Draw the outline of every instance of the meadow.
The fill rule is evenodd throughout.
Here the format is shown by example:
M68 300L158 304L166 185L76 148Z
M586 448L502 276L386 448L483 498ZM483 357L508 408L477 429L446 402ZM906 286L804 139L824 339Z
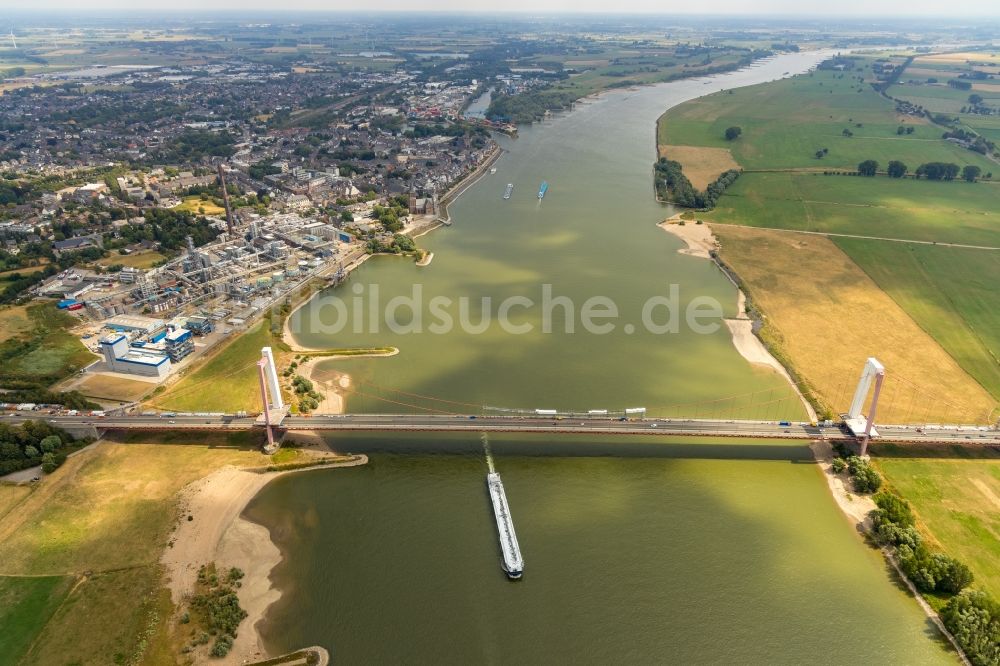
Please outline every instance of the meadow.
M911 503L918 520L918 528L930 542L948 554L966 563L976 576L973 586L987 590L995 597L1000 596L1000 457L995 450L981 448L937 447L918 449L908 446L877 444L872 449L873 459L891 487Z
M863 269L875 282L952 356L964 369L1000 402L1000 329L997 325L997 308L1000 303L996 288L1000 283L1000 251L987 251L959 248L837 238L833 241Z
M724 193L713 212L698 213L698 218L723 223L806 231L904 239L932 242L1000 247L1000 183L952 181L933 181L781 172L777 173L745 173Z
M177 493L187 484L224 465L258 465L274 462L259 453L259 440L251 434L199 435L197 444L183 433L149 440L140 435L107 441L74 457L27 495L18 496L0 523L0 663L176 664L168 620L173 610L159 560L177 516Z
M190 411L218 411L231 412L242 410L257 412L261 410L256 362L260 357L260 349L265 346L277 347L281 338L272 334L269 317L260 322L231 341L221 343L224 347L162 393L154 396L147 404L151 407L163 410Z
M95 361L97 357L84 346L79 338L68 330L78 321L72 316L56 309L54 303L41 303L29 306L22 311L16 308L5 309L0 319L9 318L21 331L7 339L0 351L0 383L25 383L48 386ZM23 324L24 313L28 319L28 327Z
M694 100L670 109L659 119L657 132L658 144L728 148L737 162L746 170L854 170L861 161L874 158L883 168L891 160L899 160L907 164L912 172L921 162L940 161L976 165L986 172L997 169L997 165L981 155L941 139L943 129L922 118L897 114L894 103L876 92L868 83L872 74L869 61L858 59L861 71L843 72L821 70L779 81L721 92ZM725 140L725 129L733 126L741 127L743 133L734 141ZM913 133L897 133L901 126ZM816 153L825 149L826 153L820 158Z

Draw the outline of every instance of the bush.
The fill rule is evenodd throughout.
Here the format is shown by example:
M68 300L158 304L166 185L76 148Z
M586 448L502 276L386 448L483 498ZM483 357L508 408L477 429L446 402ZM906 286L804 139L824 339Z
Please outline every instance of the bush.
M970 661L976 666L995 666L1000 663L1000 604L984 591L969 591L953 597L940 612L940 616L947 629L952 633Z
M884 513L887 520L901 527L911 527L915 525L915 518L910 505L907 501L892 493L888 492L880 492L873 498L875 503Z
M228 635L221 635L216 641L211 650L210 655L213 657L223 657L227 656L233 645L233 639Z
M856 492L866 494L875 492L881 487L882 481L881 477L867 461L857 456L852 456L847 459L847 467L851 477L853 487Z
M734 140L739 137L742 133L742 129L737 126L726 128L725 133L725 138L730 141Z
M836 474L840 474L847 468L847 464L845 460L841 458L835 458L832 463L832 471Z
M41 462L41 469L46 474L50 474L56 470L58 466L52 453L48 452L42 455Z
M933 553L923 545L914 549L904 545L896 549L900 566L904 573L916 586L921 592L928 593L957 594L973 582L973 575L966 565L942 553Z

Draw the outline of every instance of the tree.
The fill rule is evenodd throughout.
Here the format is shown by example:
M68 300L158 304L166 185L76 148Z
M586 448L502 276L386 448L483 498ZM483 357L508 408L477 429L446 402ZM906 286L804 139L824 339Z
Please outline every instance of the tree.
M981 172L980 166L970 165L966 165L962 170L961 174L963 179L968 182L975 182L979 176Z
M50 474L56 470L58 466L52 453L46 453L42 455L41 462L41 469L46 474Z
M869 159L862 162L858 165L858 172L863 176L871 177L876 175L879 166L877 161Z
M1000 604L985 592L976 590L964 592L951 598L940 613L941 618L947 628L955 637L972 663L977 666L1000 663Z
M968 97L968 101L972 106L977 106L982 103L984 98L978 94L973 94Z
M62 447L62 440L56 435L51 435L42 439L39 444L39 448L45 453L50 453Z
M730 141L734 140L739 137L742 133L742 128L737 126L733 126L725 129L725 138Z
M902 178L907 172L908 168L903 162L896 160L888 162L887 171L888 175L893 178Z
M961 170L959 166L952 163L931 162L920 165L915 172L916 177L924 176L930 180L952 180L959 175Z

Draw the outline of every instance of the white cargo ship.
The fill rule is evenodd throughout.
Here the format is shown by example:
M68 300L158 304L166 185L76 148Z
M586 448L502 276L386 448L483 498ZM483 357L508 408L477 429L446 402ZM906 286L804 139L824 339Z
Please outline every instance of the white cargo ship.
M509 509L500 475L491 471L487 476L487 483L493 507L503 559L503 569L511 579L517 579L522 576L524 565Z

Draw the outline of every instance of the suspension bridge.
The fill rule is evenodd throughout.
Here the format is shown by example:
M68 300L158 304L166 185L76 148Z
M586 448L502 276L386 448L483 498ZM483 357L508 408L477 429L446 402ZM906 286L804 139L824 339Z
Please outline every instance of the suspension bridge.
M274 450L283 433L292 431L503 432L603 435L688 436L839 440L860 442L862 454L871 439L905 442L935 442L993 446L1000 445L1000 432L995 425L938 425L915 422L894 424L875 421L886 378L885 368L873 357L865 363L848 411L836 420L793 421L785 415L802 413L800 392L771 388L718 398L651 407L639 406L577 411L539 408L514 408L485 405L417 393L353 378L351 385L337 390L371 404L386 405L387 413L291 414L281 394L280 382L271 349L264 347L256 365L261 402L260 412L252 414L142 412L135 406L105 412L13 413L8 418L13 422L41 418L67 430L91 434L101 430L200 431L265 430L268 439L267 450ZM184 391L199 390L199 386L189 386Z

